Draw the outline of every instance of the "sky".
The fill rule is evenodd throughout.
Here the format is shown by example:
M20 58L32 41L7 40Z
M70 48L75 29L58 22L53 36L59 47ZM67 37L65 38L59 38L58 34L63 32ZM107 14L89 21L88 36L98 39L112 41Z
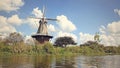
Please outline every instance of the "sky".
M120 0L1 0L0 3L0 34L3 35L10 34L8 33L15 32L19 32L25 36L25 37L30 38L31 35L36 33L39 24L38 21L40 20L36 19L31 19L30 16L33 16L37 18L42 16L42 10L44 5L45 9L45 17L48 18L58 19L60 21L48 21L48 27L49 35L51 35L55 37L52 39L52 43L58 37L66 36L70 36L75 40L73 41L77 42L79 46L79 44L82 44L90 40L92 41L94 40L94 36L96 32L99 32L100 34L101 43L105 45L106 46L116 46L120 45Z

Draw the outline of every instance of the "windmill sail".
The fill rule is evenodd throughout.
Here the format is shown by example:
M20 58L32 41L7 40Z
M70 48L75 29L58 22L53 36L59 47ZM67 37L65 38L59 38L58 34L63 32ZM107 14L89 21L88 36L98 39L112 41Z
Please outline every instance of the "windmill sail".
M42 12L43 14L41 18L36 18L34 19L39 19L40 21L39 22L39 26L37 32L37 34L31 36L34 38L40 43L44 43L46 41L50 41L48 40L54 37L49 35L48 35L47 22L47 20L56 21L56 19L46 18L45 17L45 7L43 7L43 11Z
M40 19L39 24L38 31L37 29L37 34L44 35L48 35L47 22L47 20L56 21L57 21L57 19L45 18L45 8L44 6L42 12L43 14L41 18L30 17L30 18L39 19Z

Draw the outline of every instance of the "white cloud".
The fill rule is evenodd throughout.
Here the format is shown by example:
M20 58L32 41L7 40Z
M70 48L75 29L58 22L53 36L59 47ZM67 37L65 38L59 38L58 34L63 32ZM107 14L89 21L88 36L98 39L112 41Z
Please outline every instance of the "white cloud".
M7 18L3 16L0 16L0 26L8 25L7 24L6 21L7 23Z
M106 27L107 28L103 28L105 29L101 31L101 43L105 45L106 46L116 46L120 45L120 26L119 28L120 24L120 21L116 21L118 22L113 22L108 24ZM100 27L100 29L101 29L101 28ZM102 33L102 31L103 31L103 32ZM106 33L103 33L104 32Z
M13 26L9 25L2 25L4 26L0 26L0 32L3 33L7 33L16 32L16 30Z
M103 46L117 46L116 43L116 41L113 36L104 34L102 34L101 37L101 43L105 45Z
M7 23L7 18L3 16L0 16L0 32L3 33L7 33L16 32L15 26L14 28L12 25L11 25Z
M61 31L65 31L65 32L72 32L72 31L76 30L76 26L71 21L67 19L67 17L63 15L60 16L57 16L58 21L57 22L60 27L58 28L57 29ZM40 19L35 19L35 18L28 18L27 21L29 23L30 26L34 28L38 28L39 27L39 21ZM36 18L41 18L43 14L42 11L37 7L33 9L32 14L33 14L33 16L35 16ZM52 24L48 25L48 31L50 31L50 32L55 32L56 30L55 27ZM59 29L60 28L60 29ZM62 29L62 30L61 29Z
M77 36L75 34L66 32L60 31L58 32L57 33L57 34L55 38L60 37L68 36L73 38L74 41L77 42Z
M59 20L57 22L58 24L62 30L63 31L71 32L75 30L76 30L76 26L69 20L68 19L66 16L62 15L61 16L57 16L57 20Z
M32 12L33 16L35 16L35 18L27 18L26 21L30 26L31 27L37 29L39 26L39 20L41 19L35 19L37 18L41 18L42 16L43 15L41 10L37 7L33 9Z
M102 34L106 34L106 28L103 26L102 25L99 29L99 30Z
M37 29L39 26L39 19L27 18L26 21L30 26L31 27Z
M120 45L120 27L117 27L120 25L119 21L117 22L112 22L112 23L107 25L107 27L101 26L99 30L101 33L100 37L101 43L105 45L106 46L116 46ZM90 40L93 41L94 41L94 35L88 34L87 33L83 34L82 32L78 34L80 34L80 40L81 44L86 42Z
M116 12L120 17L120 10L118 9L114 9L115 14Z
M120 21L115 21L111 23L110 23L105 27L103 26L99 28L101 29L99 29L101 33L101 43L105 45L106 46L116 46L120 45ZM116 12L120 17L120 10L118 9L114 9L115 14Z
M22 19L20 19L18 15L12 15L12 16L8 18L7 22L14 25L21 25L23 23Z
M15 11L19 9L20 9L20 7L24 5L24 4L23 0L1 0L0 5L0 11L7 11L5 12Z
M116 46L120 45L120 21L115 22L110 23L105 27L106 26L102 26L99 28L100 34L101 32L100 38L101 42L99 42L105 45L103 46ZM80 37L80 42L81 44L91 40L92 41L94 41L94 35L89 34L85 33L81 33L83 32L79 33Z
M120 21L116 22L113 22L107 25L107 28L109 32L114 33L120 33Z
M40 18L44 15L43 14L41 10L40 11L38 7L37 7L33 9L32 14L36 16L34 17Z
M48 26L48 31L53 32L55 32L56 31L54 25L50 24Z
M94 35L89 34L87 33L83 33L81 32L79 33L80 39L79 38L80 44L82 44L88 41L94 41Z

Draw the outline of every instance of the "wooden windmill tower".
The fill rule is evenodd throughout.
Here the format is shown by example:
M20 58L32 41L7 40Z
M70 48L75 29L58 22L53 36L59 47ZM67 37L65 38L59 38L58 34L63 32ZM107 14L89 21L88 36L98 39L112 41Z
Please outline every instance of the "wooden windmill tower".
M32 35L32 37L36 39L39 43L45 43L43 42L48 41L52 38L54 37L49 35L48 35L47 22L48 20L55 21L58 19L45 18L45 8L43 6L43 11L42 12L43 14L41 18L37 18L33 17L32 18L36 19L40 19L39 22L39 26L36 34Z

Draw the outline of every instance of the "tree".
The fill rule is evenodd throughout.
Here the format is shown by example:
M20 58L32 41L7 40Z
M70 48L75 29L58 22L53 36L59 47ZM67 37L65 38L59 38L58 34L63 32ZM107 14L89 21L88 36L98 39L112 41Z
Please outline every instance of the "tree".
M98 42L100 42L100 36L99 32L96 32L95 37L94 35L94 40Z
M98 42L94 41L88 41L83 44L80 44L80 46L89 46L94 45L98 45Z
M74 40L73 39L73 38L65 36L66 37L58 37L55 42L54 45L56 46L65 47L69 44L75 45L76 44Z
M7 38L7 43L15 44L19 42L23 42L23 37L20 33L14 32L12 34L11 32Z

